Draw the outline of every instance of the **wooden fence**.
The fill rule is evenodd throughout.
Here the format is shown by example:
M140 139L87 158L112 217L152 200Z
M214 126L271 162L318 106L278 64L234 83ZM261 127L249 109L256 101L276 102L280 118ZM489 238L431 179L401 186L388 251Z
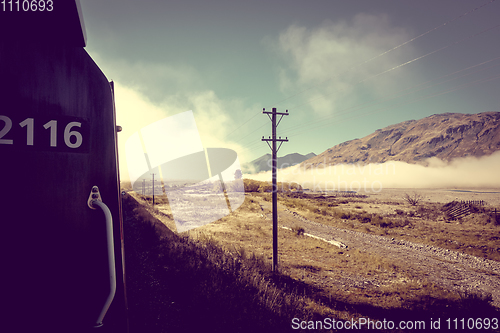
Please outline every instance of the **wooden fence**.
M461 200L463 201L458 201L462 204L472 205L481 206L486 205L486 202L483 200Z
M471 214L471 208L475 206L482 206L486 204L486 202L482 200L463 200L461 201L454 201L448 205L447 209L444 210L446 214L449 219L454 220L462 218L467 216Z

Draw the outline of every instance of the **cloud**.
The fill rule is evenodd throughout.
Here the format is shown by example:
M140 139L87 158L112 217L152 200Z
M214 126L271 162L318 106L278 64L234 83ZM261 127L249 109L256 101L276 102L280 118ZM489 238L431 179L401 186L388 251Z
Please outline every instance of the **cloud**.
M161 119L187 111L192 110L204 148L228 148L236 151L241 164L250 159L248 151L243 149L236 141L239 132L234 130L240 125L242 120L241 116L253 113L260 108L255 105L244 105L243 100L236 98L221 98L214 90L207 87L201 75L194 67L164 63L138 61L132 62L125 59L111 59L97 52L92 52L91 56L108 78L114 81L117 122L124 129L119 134L119 146L120 172L122 179L128 179L128 172L125 157L125 143L130 136L144 127Z
M207 89L204 83L202 76L193 67L180 64L172 64L155 62L135 61L130 61L123 58L115 58L111 60L97 52L92 52L92 58L104 72L109 79L120 83L124 86L131 88L147 97L147 99L154 103L159 103L167 97L188 91L191 92L199 92Z
M240 161L245 161L245 153L241 146L233 141L229 135L235 126L233 121L228 115L235 108L241 108L241 103L237 100L220 100L214 92L209 90L200 92L189 92L168 96L159 104L151 102L147 96L135 89L115 82L115 98L117 118L117 124L123 127L118 137L119 141L120 175L123 180L128 179L128 170L125 155L125 143L129 137L146 126L164 118L187 111L192 110L201 140L204 148L228 148L237 152ZM171 145L179 145L183 142L166 142L160 144Z
M403 79L407 85L411 80L406 67L378 76L373 79L369 78L413 58L414 49L410 44L378 57L382 53L408 40L410 36L406 30L392 26L387 15L358 14L350 21L326 22L320 27L313 29L293 25L279 35L278 49L285 62L285 66L280 69L280 79L281 89L285 94L289 95L308 89L303 95L317 114L328 114L360 103L360 100L385 97L401 88Z
M278 182L296 182L312 190L351 190L363 192L379 192L384 188L454 188L458 187L469 188L500 188L500 178L498 174L498 165L500 165L500 150L491 155L478 158L472 157L457 158L448 163L433 158L429 160L429 166L410 164L404 162L394 161L377 164L360 165L356 164L345 165L341 164L323 168L309 169L297 166L278 170ZM254 175L244 175L248 178L264 181L271 181L271 171Z

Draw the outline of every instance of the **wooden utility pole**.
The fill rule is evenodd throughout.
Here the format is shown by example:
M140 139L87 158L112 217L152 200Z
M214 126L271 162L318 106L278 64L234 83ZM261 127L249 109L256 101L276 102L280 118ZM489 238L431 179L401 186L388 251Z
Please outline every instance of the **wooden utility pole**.
M152 188L153 196L153 200L152 204L154 208L155 202L155 183L154 176L155 174L154 173L150 175L152 175Z
M271 120L272 124L272 137L266 139L262 136L262 141L266 141L266 142L272 151L272 182L273 186L272 197L273 221L273 258L272 269L275 273L278 269L278 226L277 203L277 153L283 142L288 142L287 138L283 139L279 138L276 138L276 129L284 115L288 115L288 110L286 110L286 113L280 113L276 111L276 108L272 108L272 112L266 112L264 107L263 113L268 115ZM281 116L278 122L276 122L276 118L277 114ZM276 142L280 142L280 146L276 147ZM270 140L272 143L272 147L269 143Z

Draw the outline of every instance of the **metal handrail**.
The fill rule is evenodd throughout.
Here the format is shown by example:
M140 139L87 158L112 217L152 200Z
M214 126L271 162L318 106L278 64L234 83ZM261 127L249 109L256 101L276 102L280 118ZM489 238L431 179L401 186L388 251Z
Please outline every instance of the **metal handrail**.
M102 309L94 327L101 327L103 319L111 304L114 298L116 290L116 282L115 259L114 251L113 230L113 226L112 217L111 213L109 209L102 201L96 199L90 201L91 208L98 207L102 210L105 216L106 222L107 243L108 253L109 279L110 288L110 292Z

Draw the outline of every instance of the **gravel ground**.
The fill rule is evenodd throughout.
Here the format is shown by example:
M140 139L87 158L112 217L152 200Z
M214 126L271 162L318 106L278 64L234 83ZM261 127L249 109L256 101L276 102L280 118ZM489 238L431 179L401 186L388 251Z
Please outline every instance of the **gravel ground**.
M420 276L424 275L427 280L451 290L462 291L472 291L491 294L493 298L493 306L500 308L500 262L486 259L433 246L418 244L413 242L343 229L311 221L296 213L291 211L283 206L279 205L279 218L280 226L290 228L294 226L303 226L305 232L328 241L333 240L347 245L348 249L358 249L363 251L376 253L390 259L397 265L403 267L414 274ZM357 287L371 285L379 286L391 282L381 280L377 277L366 278L356 274L345 272L344 276L337 283L344 285ZM270 209L270 202L260 201L263 208ZM267 214L267 219L272 219L272 214ZM321 262L321 257L316 259Z

